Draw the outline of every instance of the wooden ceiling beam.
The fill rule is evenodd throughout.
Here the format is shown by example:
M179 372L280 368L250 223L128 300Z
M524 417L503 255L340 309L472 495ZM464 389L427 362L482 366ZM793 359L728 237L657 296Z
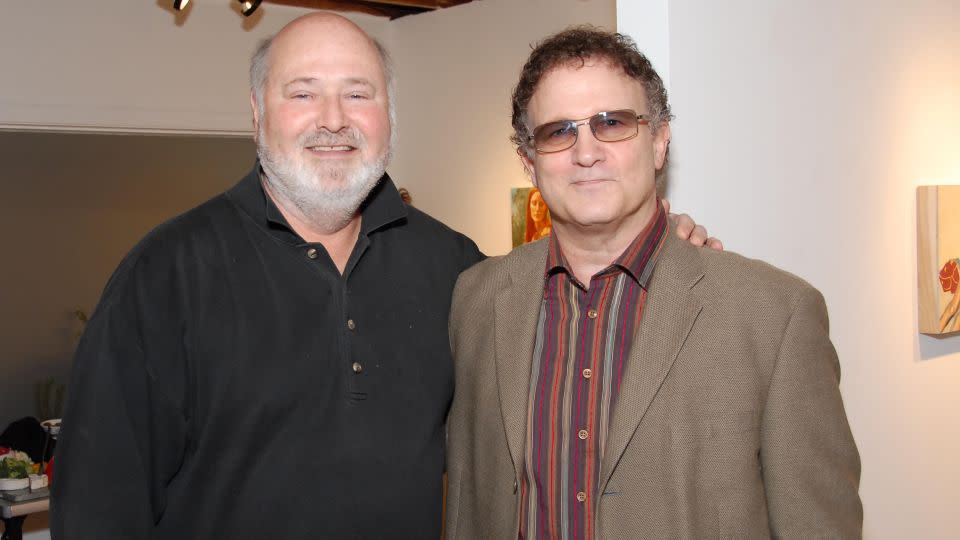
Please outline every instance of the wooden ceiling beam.
M366 13L378 16L385 16L393 19L407 15L411 15L470 2L471 0L265 0L266 3L321 10L356 12Z
M311 9L344 12L355 12L362 13L394 19L406 15L419 13L425 11L422 9L412 10L408 8L392 8L387 5L380 6L369 4L365 2L342 0L264 0L265 3Z

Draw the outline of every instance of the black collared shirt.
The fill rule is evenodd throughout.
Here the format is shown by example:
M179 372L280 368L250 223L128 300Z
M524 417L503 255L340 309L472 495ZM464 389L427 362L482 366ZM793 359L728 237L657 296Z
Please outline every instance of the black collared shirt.
M362 207L361 234L342 276L320 244L308 244L292 230L259 184L258 167L231 190L155 229L131 251L112 276L79 346L73 367L65 418L55 460L51 528L54 535L66 538L257 538L439 538L445 418L454 388L446 325L451 295L458 273L482 258L474 242L404 203L386 175Z

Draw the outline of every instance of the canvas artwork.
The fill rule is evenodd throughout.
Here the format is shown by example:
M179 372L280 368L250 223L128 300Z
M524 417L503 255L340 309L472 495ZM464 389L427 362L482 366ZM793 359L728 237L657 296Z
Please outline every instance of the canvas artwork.
M921 333L940 336L960 332L960 293L957 288L960 284L960 184L917 187L918 252L919 320Z
M527 188L511 188L511 216L512 246L516 247L522 244L543 238L549 235L551 230L551 220L549 211L538 189L534 187Z

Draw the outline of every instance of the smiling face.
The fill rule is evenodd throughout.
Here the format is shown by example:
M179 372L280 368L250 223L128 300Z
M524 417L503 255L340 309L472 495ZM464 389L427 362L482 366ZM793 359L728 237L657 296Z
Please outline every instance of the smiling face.
M383 173L389 156L391 130L386 77L377 50L369 38L352 23L342 17L326 14L318 14L297 19L278 34L269 48L269 65L260 108L251 96L258 151L271 194L281 207L298 209L301 217L319 228L334 232L346 224Z
M576 145L566 150L547 154L521 155L534 183L540 190L549 207L555 230L562 234L563 229L577 229L581 232L624 231L637 235L652 217L656 207L655 174L664 164L670 133L669 125L664 123L652 134L647 126L641 125L637 137L612 143L597 141L587 125L580 125ZM589 59L582 66L578 63L564 65L547 72L537 85L528 107L528 123L530 128L554 121L587 118L599 112L630 108L639 114L646 114L646 95L641 84L603 60Z

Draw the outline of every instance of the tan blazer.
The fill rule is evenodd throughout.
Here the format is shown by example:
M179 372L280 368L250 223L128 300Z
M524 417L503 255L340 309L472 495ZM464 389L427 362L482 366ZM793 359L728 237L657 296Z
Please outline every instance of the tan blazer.
M822 296L802 280L766 264L729 253L694 248L669 234L653 275L641 326L634 341L601 465L599 496L590 499L596 506L596 537L602 539L733 538L860 538L863 511L858 494L860 464L839 391L839 363L829 338L826 309ZM518 248L507 256L489 259L463 273L455 289L450 322L451 344L455 359L456 391L448 422L448 463L447 536L458 539L516 539L519 525L519 480L522 475L532 348L542 294L547 242L541 241Z

